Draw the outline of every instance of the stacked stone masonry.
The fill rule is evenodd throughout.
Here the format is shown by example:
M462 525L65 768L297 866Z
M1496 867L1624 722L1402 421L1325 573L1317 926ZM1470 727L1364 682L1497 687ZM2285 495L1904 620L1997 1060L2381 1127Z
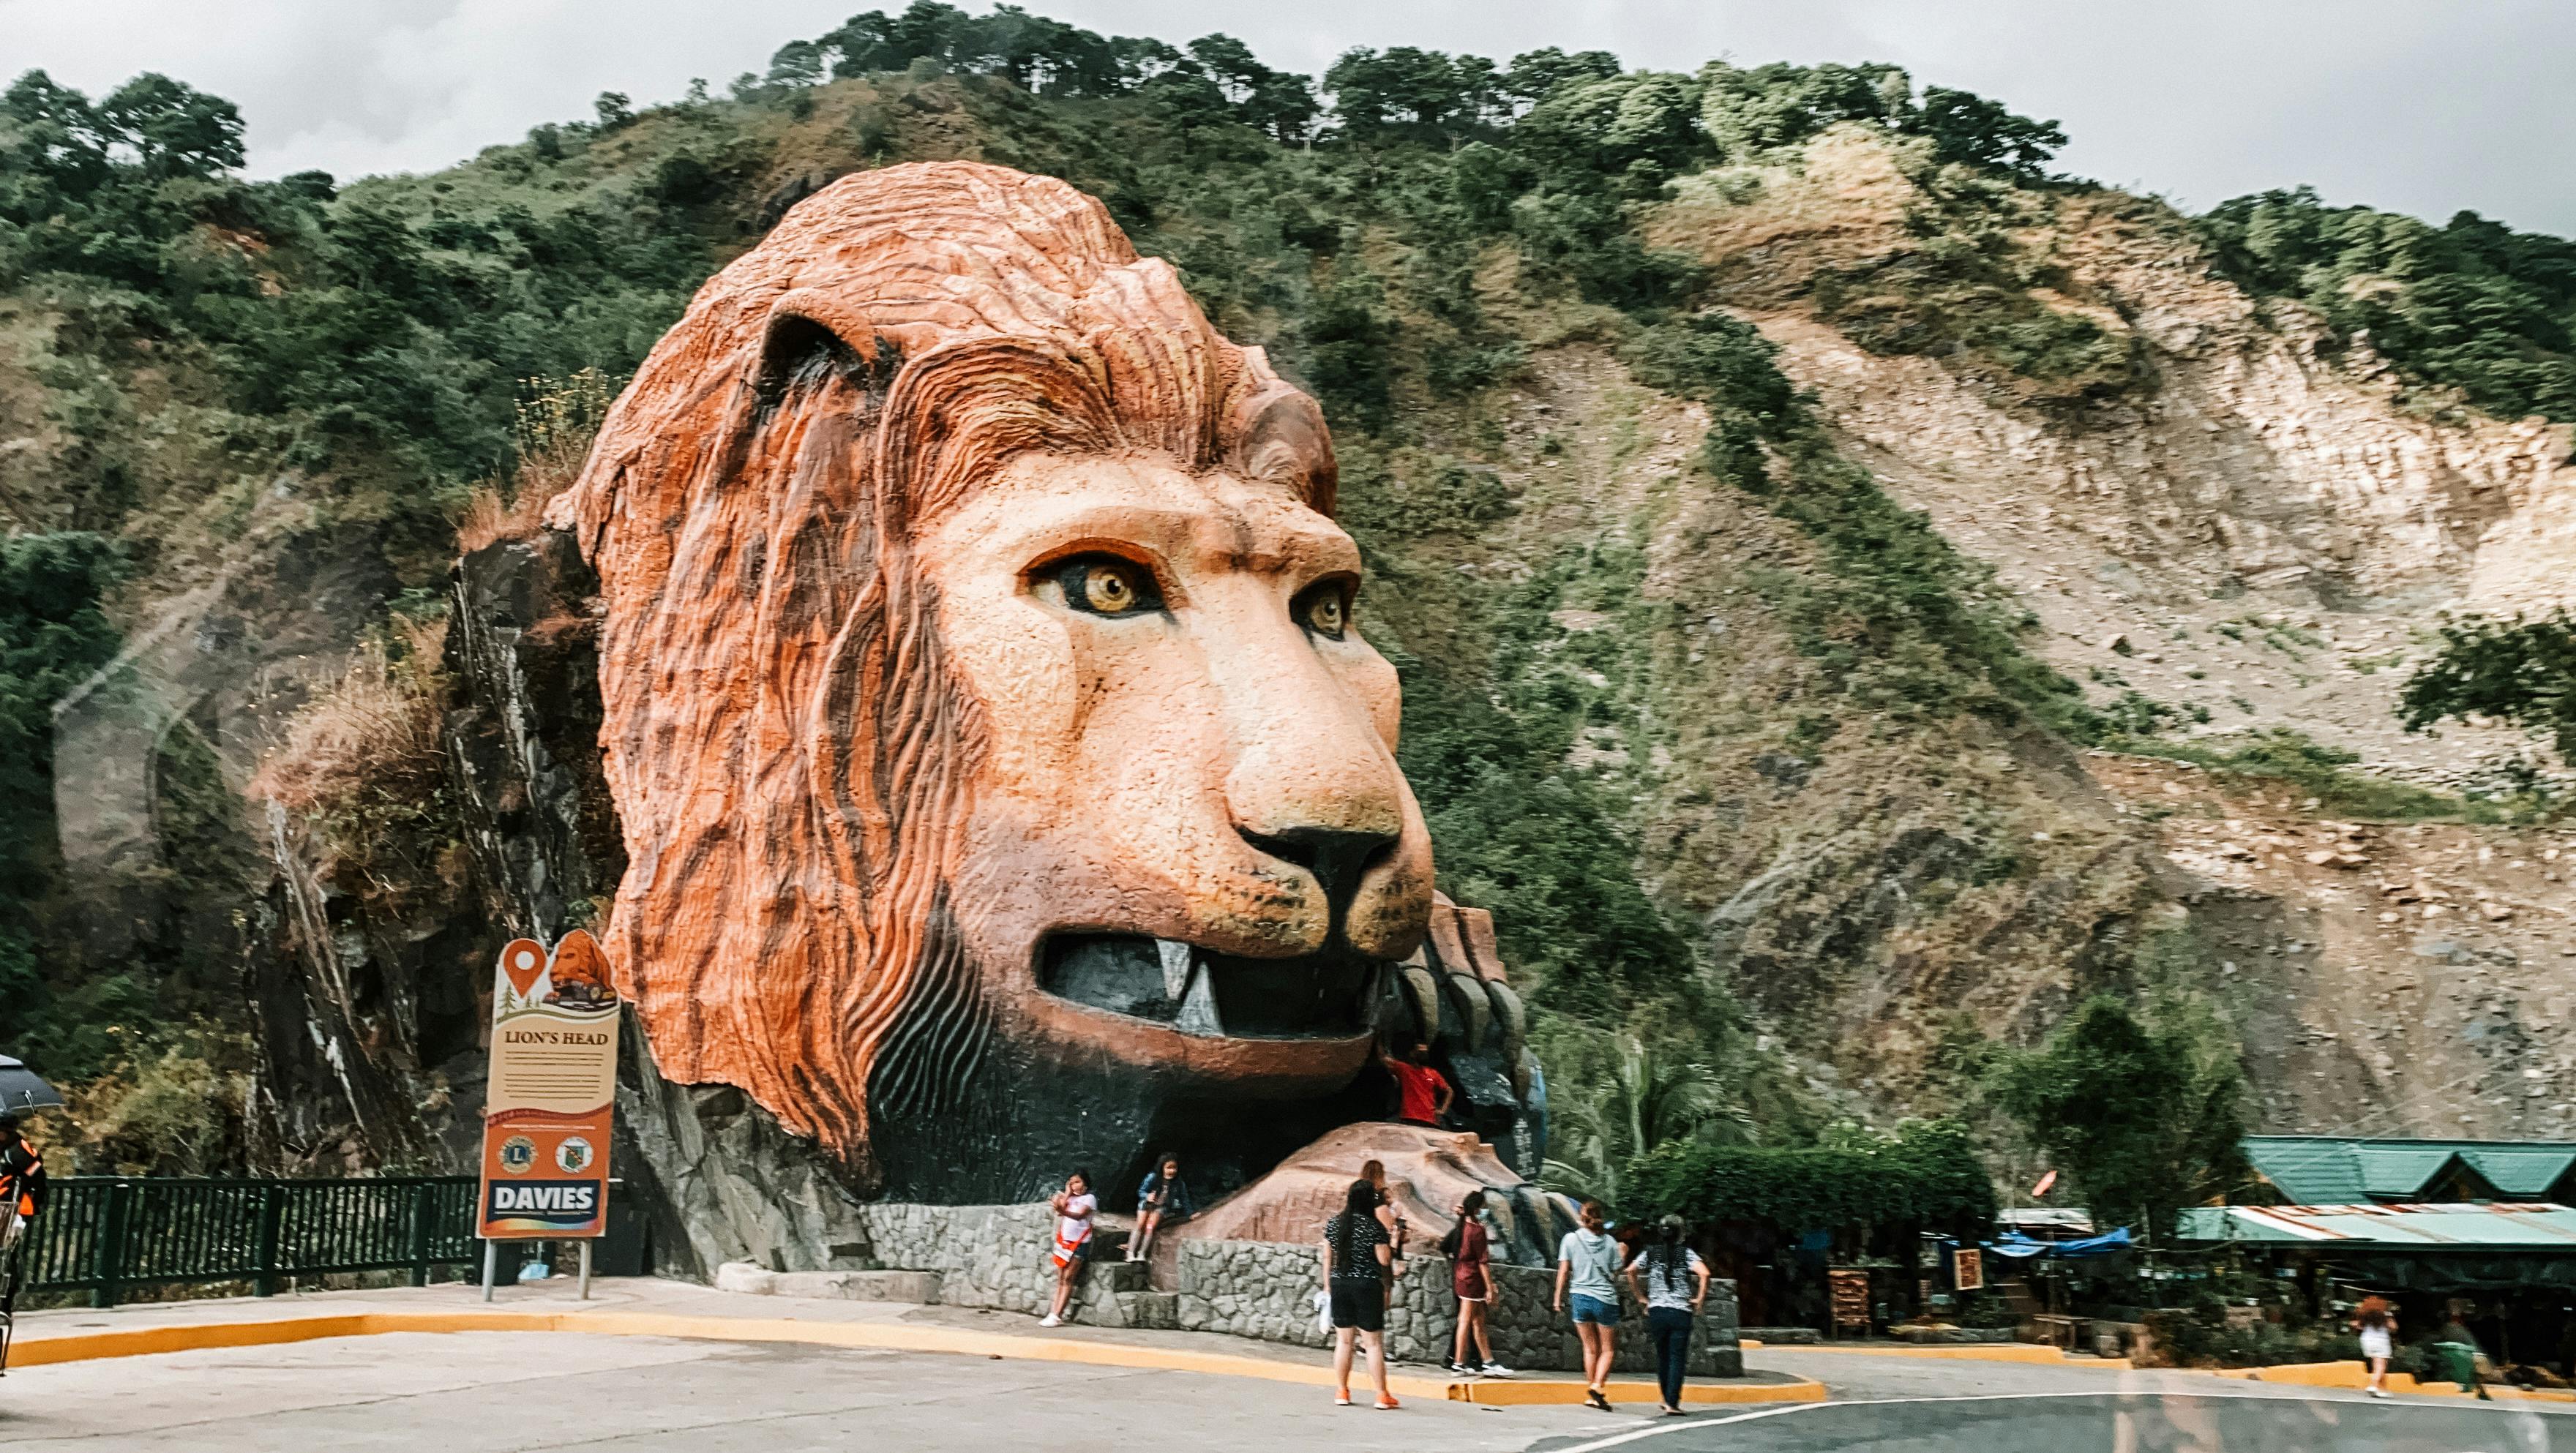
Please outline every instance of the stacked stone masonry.
M1327 1345L1313 1298L1320 1287L1317 1248L1286 1243L1188 1240L1178 1243L1176 1289L1150 1289L1144 1266L1108 1261L1086 1269L1072 1320L1085 1325L1205 1331L1307 1346ZM1051 1218L1044 1205L953 1206L878 1203L861 1207L877 1266L938 1273L938 1300L947 1305L1042 1314L1052 1294L1052 1274L1044 1259ZM1495 1357L1516 1369L1566 1371L1580 1368L1580 1345L1564 1317L1550 1309L1553 1268L1497 1265L1490 1329ZM1389 1355L1399 1361L1437 1363L1448 1360L1458 1309L1446 1258L1414 1254L1395 1283L1386 1326ZM1734 1284L1718 1279L1695 1329L1688 1369L1695 1376L1741 1376ZM1622 1372L1650 1373L1653 1363L1641 1307L1628 1305L1616 1365Z

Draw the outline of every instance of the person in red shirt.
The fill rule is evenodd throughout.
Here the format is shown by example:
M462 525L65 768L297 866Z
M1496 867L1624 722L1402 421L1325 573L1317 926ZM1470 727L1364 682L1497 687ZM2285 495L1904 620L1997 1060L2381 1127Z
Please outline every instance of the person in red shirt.
M1445 1077L1427 1063L1429 1051L1428 1044L1415 1042L1400 1059L1380 1050L1380 1062L1395 1079L1399 1093L1398 1121L1435 1127L1440 1117L1448 1113L1456 1093Z

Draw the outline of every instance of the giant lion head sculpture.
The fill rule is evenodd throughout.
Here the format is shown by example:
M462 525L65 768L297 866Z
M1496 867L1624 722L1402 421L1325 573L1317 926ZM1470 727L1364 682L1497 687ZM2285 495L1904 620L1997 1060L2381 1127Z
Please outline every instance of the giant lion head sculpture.
M577 486L556 508L602 577L604 762L631 856L606 936L619 990L634 1002L665 1078L735 1085L884 1191L945 1199L1020 1194L1060 1177L1068 1160L1168 1140L1212 1155L1280 1153L1350 1114L1333 1103L1365 1061L1385 968L1420 942L1433 893L1425 824L1393 757L1400 703L1394 671L1353 627L1361 557L1332 517L1337 471L1315 403L1211 328L1166 263L1139 258L1098 202L1060 182L984 165L945 162L858 173L819 192L703 288L615 405Z

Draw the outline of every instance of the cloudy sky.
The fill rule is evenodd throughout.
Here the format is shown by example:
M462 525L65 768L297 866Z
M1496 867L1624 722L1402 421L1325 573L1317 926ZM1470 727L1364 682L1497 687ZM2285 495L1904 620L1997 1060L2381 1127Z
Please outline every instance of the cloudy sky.
M2162 194L2196 209L2244 191L2308 182L2330 197L2441 218L2467 207L2527 228L2576 234L2575 3L2559 0L1617 0L1030 0L1028 8L1095 29L1183 40L1217 29L1242 37L1273 64L1317 73L1346 46L1408 44L1502 56L1541 45L1613 49L1633 65L1686 69L1707 58L1896 61L1926 80L1988 93L2031 115L2060 119L2073 139L2060 164L2079 174ZM827 30L864 0L203 0L0 0L0 77L35 66L93 93L141 70L159 70L238 101L248 120L253 169L264 176L315 166L342 175L436 168L547 120L583 117L600 90L628 91L640 103L678 97L693 76L721 86L787 40Z

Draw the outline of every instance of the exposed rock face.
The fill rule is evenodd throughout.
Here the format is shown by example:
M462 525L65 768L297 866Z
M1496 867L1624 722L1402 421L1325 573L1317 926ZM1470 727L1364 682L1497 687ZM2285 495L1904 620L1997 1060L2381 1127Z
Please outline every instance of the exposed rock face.
M626 865L623 841L598 769L597 583L565 532L543 529L525 540L503 540L465 556L455 572L447 667L458 691L444 725L454 789L467 807L467 837L480 881L496 891L497 933L551 942L598 916Z
M1987 561L2044 626L2032 644L2105 707L2129 691L2172 710L2160 729L2176 739L2279 726L2356 753L2376 773L2451 787L2492 781L2499 758L2548 755L2505 729L2447 722L2436 736L2403 732L2394 701L2446 610L2507 614L2576 601L2576 479L2567 427L2490 419L2410 393L2359 339L2334 339L2302 308L2253 300L2222 279L2181 220L2155 204L2101 192L2042 201L2014 237L2061 280L2049 306L2093 320L2135 360L2135 381L2072 399L1973 360L1873 351L1821 313L1816 280L1869 268L1923 246L1907 218L1930 203L1883 141L1841 131L1810 146L1803 170L1766 170L1749 200L1687 186L1662 235L1709 260L1858 459L1961 549ZM2576 960L2561 956L2574 840L2550 831L2342 823L2314 803L2162 763L2095 756L2045 767L2056 809L2015 825L2097 940L2034 959L1991 951L1945 975L1970 1005L2046 1002L2084 986L2097 951L2151 932L2189 931L2219 971L2210 984L2244 1032L2257 1121L2270 1129L2564 1135L2576 1120L2576 1048L2563 1036ZM1872 1061L1881 1080L1923 1048L1905 975L1909 907L1957 842L1934 826L1896 830L1853 823L1852 849L1882 851L1872 896L1837 890L1840 912L1800 912L1809 884L1850 884L1855 873L1797 847L1744 874L1711 916L1713 943L1767 1008L1831 1016L1842 1070ZM1886 972L1861 962L1790 988L1781 965L1842 961L1882 932L1899 941Z
M2170 212L2112 192L2055 200L2024 237L2086 302L2048 295L2133 349L2141 383L2076 401L2033 395L2027 381L1933 357L1872 352L1814 313L1807 300L1818 275L1861 267L1919 246L1904 219L1927 202L1884 142L1840 132L1816 142L1801 175L1778 175L1759 200L1731 206L1695 191L1673 209L1666 236L1707 256L1783 352L1782 367L1818 397L1851 452L1962 549L1989 562L2046 624L2040 650L2061 669L2209 716L2172 725L2178 733L2285 724L2417 778L2451 778L2519 740L2501 731L2448 727L2439 739L2404 734L2392 707L2439 609L2508 614L2576 601L2576 476L2569 427L2415 405L2363 340L2336 339L2299 306L2257 301L2211 273L2212 258Z
M245 967L261 1040L260 1106L265 1160L287 1167L388 1165L470 1170L479 1144L491 955L510 937L554 938L592 918L624 860L598 775L594 581L566 535L551 531L487 546L462 559L450 577L451 604L442 673L448 696L420 707L435 712L448 828L467 849L461 859L418 866L420 880L387 885L359 881L272 802L266 810L274 875L256 921Z

